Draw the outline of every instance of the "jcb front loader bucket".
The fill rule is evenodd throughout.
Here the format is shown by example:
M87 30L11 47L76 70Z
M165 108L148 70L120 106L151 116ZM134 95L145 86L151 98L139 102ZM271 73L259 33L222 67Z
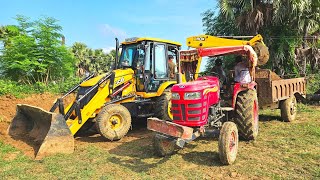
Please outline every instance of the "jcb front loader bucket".
M74 139L64 119L63 115L46 111L40 108L28 105L22 104L17 104L16 114L11 123L8 129L8 134L14 139L21 140L32 146L35 152L35 159L40 159L48 155L59 153L73 153L74 149Z

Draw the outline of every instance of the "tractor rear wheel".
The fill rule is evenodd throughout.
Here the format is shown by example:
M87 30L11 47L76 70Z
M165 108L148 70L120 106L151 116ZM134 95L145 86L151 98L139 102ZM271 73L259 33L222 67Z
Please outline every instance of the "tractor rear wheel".
M154 149L157 155L161 157L162 157L173 154L175 150L175 142L173 138L167 137L163 135L156 133L154 137L153 142Z
M130 113L127 108L119 104L111 104L106 106L99 112L99 113L96 120L97 128L99 133L105 138L112 141L114 140L118 140L125 136L129 130L131 126L131 117Z
M223 164L228 165L232 164L236 159L238 148L238 130L236 124L232 122L225 122L223 125L221 130L220 131L219 139L218 143L219 149L219 154L220 160Z
M171 110L171 100L170 102L171 96L171 89L166 89L161 96L156 98L155 101L155 108L154 106L155 112L155 116L159 118L160 119L165 120L172 121L173 117Z
M294 95L289 98L280 102L281 114L281 118L286 122L290 122L294 121L297 113L297 102L295 97Z
M234 121L237 125L240 137L241 137L246 140L253 140L257 138L259 126L258 125L259 114L258 116L258 102L256 90L250 89L246 91L239 92L236 102L235 116Z

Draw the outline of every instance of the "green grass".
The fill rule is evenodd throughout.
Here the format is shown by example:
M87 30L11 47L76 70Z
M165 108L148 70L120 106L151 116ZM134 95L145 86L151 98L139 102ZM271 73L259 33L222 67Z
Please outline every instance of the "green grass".
M0 79L0 96L3 95L10 95L14 96L18 98L23 98L30 94L37 93L42 93L46 92L55 93L64 93L68 91L75 85L80 82L80 79L76 77L72 78L71 78L54 82L50 82L47 84L39 82L37 82L33 84L23 84L18 82L5 79Z
M143 128L135 129L129 133L126 139L116 142L105 142L99 137L85 137L76 139L76 147L75 151L72 155L58 154L53 156L47 157L40 161L35 161L28 157L18 150L2 142L0 144L0 179L213 179L238 178L247 179L320 179L320 107L299 105L299 111L296 122L286 123L280 120L278 110L265 110L260 112L260 130L258 139L253 142L240 142L238 155L235 164L228 166L222 166L219 160L217 141L215 138L202 138L187 145L186 147L170 157L159 158L154 155L151 139L153 134Z

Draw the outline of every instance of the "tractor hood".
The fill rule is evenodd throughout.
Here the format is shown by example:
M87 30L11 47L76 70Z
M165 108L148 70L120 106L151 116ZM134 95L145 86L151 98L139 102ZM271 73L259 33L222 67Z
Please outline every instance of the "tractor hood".
M218 87L219 90L219 80L217 77L211 76L207 76L205 77L201 77L194 81L180 84L177 84L173 86L171 91L174 92L190 92L201 91L210 88Z

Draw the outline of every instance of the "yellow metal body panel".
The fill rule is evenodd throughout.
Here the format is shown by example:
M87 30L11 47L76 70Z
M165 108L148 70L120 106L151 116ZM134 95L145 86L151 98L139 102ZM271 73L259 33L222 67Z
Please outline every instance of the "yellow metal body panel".
M89 87L94 85L102 78L107 74L102 74L100 75L99 75L95 77L81 83L80 86L83 87Z
M263 39L261 35L259 34L258 34L250 40L249 41L243 40L232 39L216 37L215 36L205 35L194 36L188 37L186 41L186 45L189 47L196 48L201 48L216 47L231 46L244 45L248 45L252 46L253 45L257 42L263 42Z
M98 90L94 97L89 101L87 105L85 105L82 110L81 108L82 123L80 125L78 122L78 117L73 120L71 119L67 120L67 124L69 127L72 134L74 135L82 126L89 118L94 118L100 111L103 106L106 102L110 102L110 98L108 98L109 94L109 86L110 80L107 80L106 82L100 85ZM115 76L114 84L114 88L124 84L125 83L130 81L132 83L122 91L122 96L126 96L135 95L136 90L135 83L134 72L133 70L128 68L129 69L120 69L114 70ZM93 78L81 84L82 87L86 87L95 85L98 81L106 75L107 74L103 74ZM135 97L133 97L117 102L118 103L130 102L134 100ZM72 103L66 107L65 112L67 112L71 107Z
M107 98L109 94L109 90L108 85L109 85L109 81L103 86L104 87L100 86L98 91L96 94L81 111L82 121L82 122L80 125L78 122L78 117L73 120L68 120L67 123L72 134L74 135L81 127L92 115L97 109L101 109L105 103L109 101L109 99Z
M180 43L168 40L161 39L157 38L143 37L140 38L138 38L133 41L128 41L127 43L127 41L120 43L122 44L126 44L124 45L131 44L132 44L143 41L152 41L166 43L175 45L179 46L183 45L181 44Z
M146 92L136 92L136 94L144 98L148 98L157 97L162 95L165 89L174 84L178 84L177 83L176 81L168 81L164 83L160 85L160 86L157 92L148 93Z

